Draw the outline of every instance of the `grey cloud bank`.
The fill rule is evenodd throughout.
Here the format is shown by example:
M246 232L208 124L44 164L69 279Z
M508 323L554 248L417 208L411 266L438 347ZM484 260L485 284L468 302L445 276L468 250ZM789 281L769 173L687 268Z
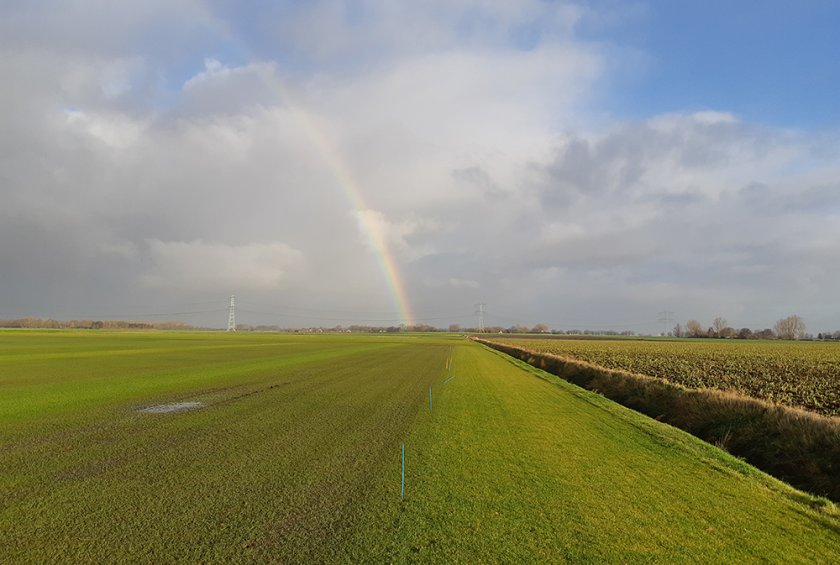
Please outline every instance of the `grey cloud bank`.
M737 326L766 327L785 315L798 312L815 332L840 328L835 292L840 273L840 140L831 134L789 131L744 122L724 110L662 114L632 121L610 118L596 103L622 50L581 41L573 33L577 22L602 15L573 5L462 2L406 12L375 2L361 24L326 2L288 11L248 34L229 6L187 2L147 5L123 16L82 2L72 16L59 4L39 11L22 4L5 7L0 30L0 71L12 87L0 90L0 288L0 314L67 317L188 310L191 303L223 302L233 292L252 305L240 322L297 325L399 316L367 229L378 230L400 269L416 317L469 325L474 302L488 302L488 322L501 325L544 322L563 328L614 327L656 332L656 312L666 309L707 323L720 314ZM484 24L463 31L459 14L483 10ZM211 312L185 321L222 327L226 319ZM508 31L538 24L541 29L527 40ZM348 196L348 181L364 196L364 210Z

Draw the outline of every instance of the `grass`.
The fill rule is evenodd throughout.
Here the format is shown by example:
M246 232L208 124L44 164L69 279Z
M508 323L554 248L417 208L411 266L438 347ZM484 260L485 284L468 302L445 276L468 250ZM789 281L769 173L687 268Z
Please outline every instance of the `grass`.
M7 471L0 480L0 492L7 503L0 512L0 553L10 561L146 561L319 560L340 551L339 537L356 531L356 509L370 500L375 506L388 500L385 496L369 498L368 481L384 475L395 445L404 437L427 392L429 382L441 374L444 350L431 344L416 345L389 339L289 338L277 336L69 334L65 338L74 344L64 359L34 353L2 361L3 408L18 406L3 430L0 464ZM184 414L139 414L134 409L140 406L186 399L204 401L208 408ZM25 375L31 380L31 392L24 388Z
M3 562L471 562L835 561L840 553L840 523L832 507L789 488L696 439L471 342L446 337L229 335L209 333L0 332L0 498L0 554ZM140 414L136 407L186 400L204 401L206 408L179 414ZM405 440L407 456L406 499L399 497L400 444ZM434 412L428 413L428 386L434 391ZM455 362L451 380L445 366L449 357Z
M407 542L395 559L431 562L751 562L767 560L778 562L830 562L840 555L837 516L829 502L826 511L810 509L811 499L689 435L659 423L545 373L478 347L460 347L455 357L456 378L443 387L427 429L414 438L414 457L419 461L409 477L412 488L400 524Z
M741 394L709 388L690 388L662 379L621 370L607 368L574 358L518 347L530 343L526 341L493 341L484 343L586 389L594 391L616 402L679 428L718 446L799 488L840 502L840 419L764 401Z

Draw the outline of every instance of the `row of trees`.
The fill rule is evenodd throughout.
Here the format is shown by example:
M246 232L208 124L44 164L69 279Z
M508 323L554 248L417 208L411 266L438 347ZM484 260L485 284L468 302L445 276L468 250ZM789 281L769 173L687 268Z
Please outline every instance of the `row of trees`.
M775 339L797 340L806 337L806 326L803 319L797 315L791 315L776 322L773 329L767 328L759 330L753 330L749 328L736 329L730 326L725 318L719 317L715 318L711 326L705 329L699 321L691 319L686 323L684 328L680 323L673 328L673 336L678 337L736 339Z
M546 324L540 323L532 327L524 325L514 325L505 329L501 326L488 326L484 328L483 333L551 333L549 328ZM459 324L450 324L448 328L449 332L458 333L456 332L475 333L479 333L478 328L463 327Z
M488 326L483 329L484 333L509 333L513 334L530 333L537 333L559 335L581 335L604 336L635 336L636 332L629 330L618 331L614 330L582 330L578 329L560 330L551 330L547 324L540 323L531 327L524 325L514 325L507 328L499 326ZM463 327L458 324L450 324L448 330L450 332L478 333L477 328Z
M635 331L629 330L615 331L617 330L586 330L572 329L570 330L554 330L550 333L556 334L567 335L602 336L633 336L637 335Z
M707 329L697 320L688 320L684 326L678 323L670 334L676 337L733 339L777 339L795 340L815 337L806 333L806 326L802 318L797 315L791 315L776 322L773 329L768 328L757 330L746 328L735 329L722 317L716 317ZM64 321L29 317L10 320L0 320L0 328L90 329L143 329L180 330L197 329L182 321L160 321L156 322L115 320L76 320ZM339 325L333 327L283 328L272 325L249 325L239 324L237 331L270 331L308 333L341 332L364 333L435 332L448 331L426 324L404 325L397 326ZM531 327L517 324L507 328L499 326L484 327L484 333L510 333L514 334L533 333L596 336L635 336L635 332L629 330L621 331L609 330L605 331L572 329L568 330L552 330L545 324L541 323ZM448 328L449 332L479 333L477 328L451 324ZM815 339L826 340L840 340L840 331L819 334Z
M266 325L258 326L253 326L241 324L236 326L238 331L274 331L304 333L323 333L327 332L354 333L387 333L410 332L422 332L482 333L497 334L501 333L516 334L536 333L547 334L575 335L610 336L635 336L636 332L629 330L620 331L610 330L582 330L578 329L564 330L552 330L545 324L540 323L532 327L524 325L514 325L506 328L501 326L485 326L482 332L474 327L465 327L458 324L451 324L445 329L423 324L395 326L371 326L359 325L324 327L296 328L292 329Z
M330 327L323 326L291 328L274 325L259 325L237 324L236 331L263 331L293 333L388 333L411 332L444 332L444 329L425 324L389 326L351 325L348 326L338 325Z
M821 340L832 340L836 341L840 340L840 330L836 330L838 331L831 332L819 333L816 337L816 339Z
M0 328L50 329L144 329L177 330L194 329L190 324L178 321L159 321L155 322L143 321L109 320L72 320L66 321L51 319L44 319L31 317L6 320L0 320Z

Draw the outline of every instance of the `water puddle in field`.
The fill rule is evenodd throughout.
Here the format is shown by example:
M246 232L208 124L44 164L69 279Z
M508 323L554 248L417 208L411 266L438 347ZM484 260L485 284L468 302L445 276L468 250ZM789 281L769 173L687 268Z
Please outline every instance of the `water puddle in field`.
M143 413L157 414L168 413L184 412L201 408L206 406L203 402L193 401L188 402L181 402L157 405L147 407L138 409L138 412Z

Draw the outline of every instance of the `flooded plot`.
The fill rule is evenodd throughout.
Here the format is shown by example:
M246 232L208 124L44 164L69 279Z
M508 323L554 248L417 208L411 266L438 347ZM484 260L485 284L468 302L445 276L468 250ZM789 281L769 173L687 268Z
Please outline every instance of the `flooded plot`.
M206 406L203 402L195 401L190 401L188 402L180 402L150 406L137 410L141 413L152 413L156 414L165 413L183 412L202 408Z

